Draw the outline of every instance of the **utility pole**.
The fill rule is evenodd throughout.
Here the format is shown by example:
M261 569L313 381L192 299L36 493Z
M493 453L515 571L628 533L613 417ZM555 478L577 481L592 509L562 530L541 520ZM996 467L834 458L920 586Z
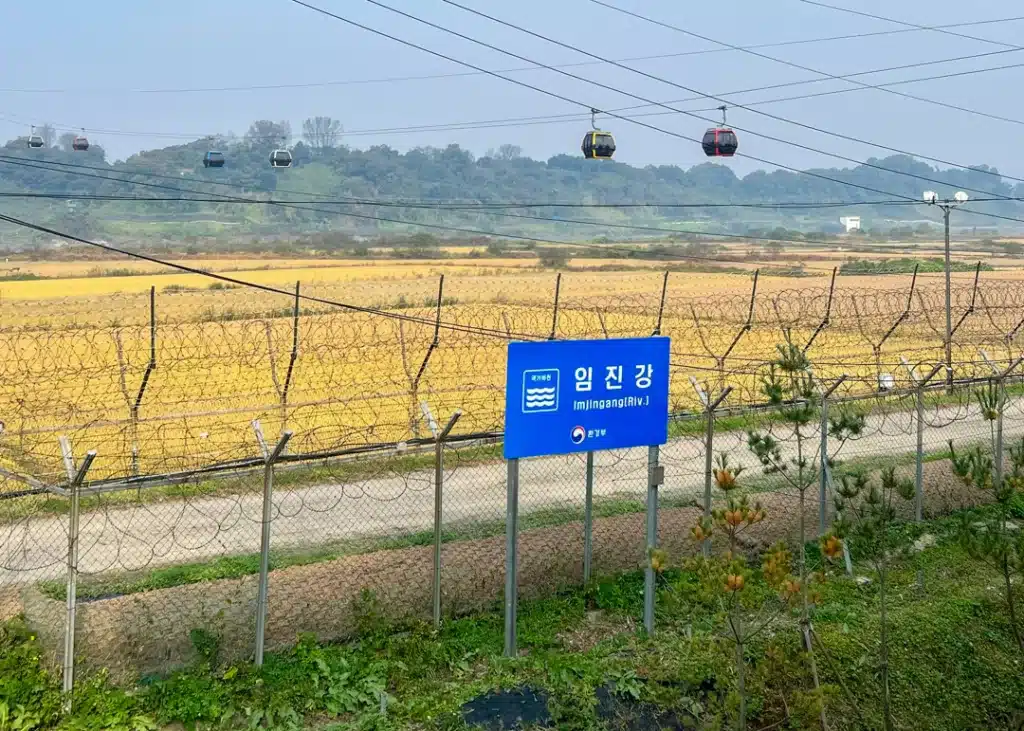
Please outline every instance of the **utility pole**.
M952 351L951 278L950 215L953 209L968 201L968 194L962 191L956 192L952 200L946 199L940 200L934 191L926 191L923 195L924 201L930 205L935 205L942 209L944 220L944 263L945 285L945 317L946 321L945 340L945 355L946 381L948 388L953 386Z

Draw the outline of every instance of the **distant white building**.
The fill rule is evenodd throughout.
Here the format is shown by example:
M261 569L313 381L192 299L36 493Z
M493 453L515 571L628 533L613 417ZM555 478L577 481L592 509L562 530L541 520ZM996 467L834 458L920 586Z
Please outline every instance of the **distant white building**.
M840 217L839 222L845 227L845 231L848 233L861 230L861 218L858 216L848 216L846 217Z

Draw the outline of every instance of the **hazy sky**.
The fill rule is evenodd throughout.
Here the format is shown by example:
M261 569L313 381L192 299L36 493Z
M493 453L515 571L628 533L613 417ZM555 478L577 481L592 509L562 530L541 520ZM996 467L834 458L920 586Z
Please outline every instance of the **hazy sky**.
M466 69L328 18L286 0L103 0L93 3L52 0L44 5L12 1L4 10L5 37L0 68L0 138L27 134L29 124L51 122L62 128L84 128L115 157L227 130L242 134L253 118L289 119L297 133L303 118L321 113L342 120L351 146L387 144L400 149L457 142L479 154L506 142L520 145L526 154L543 159L560 152L575 154L589 121L454 131L359 133L366 130L578 113L582 108L484 75L376 83L320 84L458 72ZM833 131L965 164L987 163L1024 178L1024 127L870 90L767 105L759 109ZM899 27L789 0L729 0L723 3L608 0L613 3L709 37L741 45L885 30ZM585 0L462 1L478 9L611 59L712 50L716 45L615 13ZM693 89L741 103L850 87L834 80L745 94L728 94L746 88L816 78L813 74L739 52L730 51L627 62L635 67ZM765 49L761 52L837 75L1008 49L1002 46L926 31ZM1013 64L1023 67L894 87L903 91L1001 116L1024 120L1024 51L1012 50L997 55L858 78L875 83ZM523 62L465 42L360 0L310 0L326 9L492 70L522 67ZM589 60L579 54L502 27L436 0L383 0L406 11L544 63L563 64ZM952 23L1024 15L1024 8L996 0L895 3L885 0L835 0L836 4L923 24ZM697 144L613 119L603 121L619 141L617 159L634 164L664 163L688 166L705 160ZM859 159L890 153L769 119L747 110L733 109L728 119L736 126ZM637 99L543 70L513 73L515 77L597 107L609 109L641 103ZM609 66L591 65L566 69L644 98L666 101L692 97L687 91ZM850 164L741 131L741 151L773 162L802 167ZM644 118L648 122L688 138L699 138L708 123L675 113ZM1024 21L955 29L1003 43L1024 42ZM179 93L141 93L137 90L277 85L316 84L305 88ZM707 99L675 104L684 109L711 109L719 103ZM764 164L739 158L730 163L742 173Z

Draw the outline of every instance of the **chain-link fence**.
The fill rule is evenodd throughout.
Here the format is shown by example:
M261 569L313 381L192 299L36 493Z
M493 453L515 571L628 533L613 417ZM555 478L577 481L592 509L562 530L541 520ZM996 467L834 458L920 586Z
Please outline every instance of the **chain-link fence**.
M302 631L327 639L349 636L380 620L434 620L500 604L505 593L507 470L501 458L504 351L508 339L666 334L673 338L670 438L657 454L665 475L658 488L657 543L675 557L695 551L689 529L716 501L709 457L724 453L746 472L745 489L769 515L752 539L763 543L814 535L830 522L835 483L853 471L877 471L889 465L918 480L920 497L901 508L907 518L939 514L973 501L949 471L948 444L981 444L995 453L1024 434L1015 349L1022 293L1012 285L954 289L954 384L947 383L941 309L941 291L916 287L892 292L812 290L681 300L652 272L639 293L586 296L575 291L572 276L550 286L548 307L530 292L517 304L459 300L459 284L434 282L417 306L373 312L304 311L300 299L269 312L251 298L233 300L231 316L162 315L161 303L175 294L143 294L122 312L125 324L41 326L35 321L1 329L3 430L0 434L0 617L24 613L58 663L68 657L125 678L186 663L198 642L216 642L225 657L242 658L293 643ZM647 564L650 466L646 448L524 460L519 473L518 580L520 596L539 596L593 577L641 568ZM811 421L797 429L779 413L789 405L764 403L763 378L778 345L797 348L812 363L817 388ZM772 436L790 470L768 470L749 446L751 432ZM832 433L830 418L849 411L863 420L856 434ZM983 395L996 383L1008 394L993 413Z

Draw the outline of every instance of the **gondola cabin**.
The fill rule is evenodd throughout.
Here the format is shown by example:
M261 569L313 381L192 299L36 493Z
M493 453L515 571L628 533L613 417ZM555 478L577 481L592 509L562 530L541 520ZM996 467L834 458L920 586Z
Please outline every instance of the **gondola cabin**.
M289 168L292 164L292 155L288 150L284 149L273 150L270 156L270 163L273 168Z
M734 131L728 127L726 119L727 106L723 105L717 108L722 112L722 125L707 129L702 139L702 147L707 157L732 157L738 151L738 138Z
M615 140L611 133L599 130L593 130L586 133L583 139L581 147L583 154L586 159L611 159L616 149Z
M224 166L225 162L225 157L223 153L218 151L209 151L204 155L203 162L204 167L209 168L219 168Z
M88 140L85 136L76 136L73 141L72 145L73 151L88 151L90 144Z
M34 149L42 148L44 145L44 141L42 136L33 134L28 137L28 147Z
M702 140L702 147L706 155L710 157L732 157L738 151L738 139L734 131L729 128L717 127L708 129L705 133Z

